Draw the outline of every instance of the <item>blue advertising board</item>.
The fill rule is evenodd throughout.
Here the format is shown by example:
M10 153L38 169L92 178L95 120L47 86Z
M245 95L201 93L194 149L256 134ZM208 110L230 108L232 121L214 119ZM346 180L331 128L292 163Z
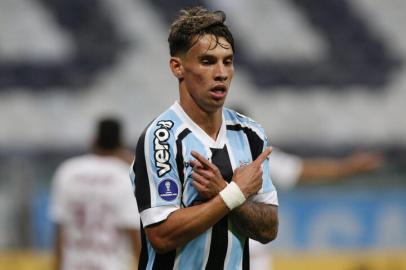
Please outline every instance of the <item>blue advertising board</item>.
M406 248L406 191L335 191L330 188L326 190L307 191L298 191L286 193L279 193L279 218L280 222L278 239L271 246L277 249L306 249L311 250L320 249L393 249Z

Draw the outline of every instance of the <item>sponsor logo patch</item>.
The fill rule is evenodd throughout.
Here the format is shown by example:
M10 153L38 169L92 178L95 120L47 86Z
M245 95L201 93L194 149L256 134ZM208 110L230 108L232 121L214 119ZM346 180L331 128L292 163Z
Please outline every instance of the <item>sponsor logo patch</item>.
M161 177L171 170L171 166L169 161L171 156L169 151L170 147L167 142L170 136L169 130L173 127L173 122L169 120L163 120L156 123L159 128L155 131L154 144L154 152L155 166L158 168L157 173L159 177Z
M159 195L163 200L168 201L172 201L176 199L178 195L178 191L179 189L177 184L174 180L167 178L169 179L163 179L158 185L158 191Z

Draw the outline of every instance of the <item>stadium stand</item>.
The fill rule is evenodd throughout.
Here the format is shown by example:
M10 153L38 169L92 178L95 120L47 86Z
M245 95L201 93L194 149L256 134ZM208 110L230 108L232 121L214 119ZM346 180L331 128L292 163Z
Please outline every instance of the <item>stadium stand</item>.
M134 0L1 0L0 8L0 270L7 269L14 258L21 258L21 251L30 250L26 258L34 258L41 266L50 261L47 252L52 244L52 227L46 216L49 182L56 167L65 158L85 152L92 132L92 124L102 114L120 115L128 129L127 137L134 146L147 122L171 104L177 96L176 81L169 72L167 40L168 24L179 8L199 4L215 9L224 9L239 45L236 49L236 72L228 103L245 107L270 135L271 143L301 156L342 156L358 148L383 151L388 163L383 170L371 175L353 177L352 181L306 187L300 186L289 192L280 192L282 232L272 249L279 257L280 269L300 269L287 264L299 261L302 255L327 250L335 262L347 260L346 269L357 269L358 262L351 256L332 256L338 252L356 249L359 253L382 250L383 262L373 262L378 255L364 255L366 265L382 265L370 269L384 269L386 261L399 261L399 269L406 269L406 263L397 252L406 250L406 180L406 106L406 69L404 64L406 53L406 36L404 32L406 3L401 0L374 1L272 0L196 0L192 1ZM324 262L322 256L310 257L311 262ZM297 257L284 257L291 252L298 252ZM315 235L314 228L324 232ZM39 256L31 250L42 250ZM14 266L16 270L26 266Z

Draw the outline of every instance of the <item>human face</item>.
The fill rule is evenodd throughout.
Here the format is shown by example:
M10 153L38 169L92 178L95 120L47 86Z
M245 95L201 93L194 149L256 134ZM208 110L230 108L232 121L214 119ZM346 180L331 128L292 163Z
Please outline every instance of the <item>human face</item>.
M223 37L219 37L217 41L215 36L206 34L195 40L195 44L191 47L185 55L181 57L182 66L181 91L181 104L183 100L189 103L187 106L196 106L192 109L202 110L208 113L216 112L223 107L229 89L234 72L233 59L233 51L230 44Z

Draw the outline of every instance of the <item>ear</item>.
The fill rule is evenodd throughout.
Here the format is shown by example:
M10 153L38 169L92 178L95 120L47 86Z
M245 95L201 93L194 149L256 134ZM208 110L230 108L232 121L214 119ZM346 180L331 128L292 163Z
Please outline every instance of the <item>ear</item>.
M183 78L183 69L182 62L181 58L177 57L171 57L170 60L170 67L172 72L176 78L181 79Z

